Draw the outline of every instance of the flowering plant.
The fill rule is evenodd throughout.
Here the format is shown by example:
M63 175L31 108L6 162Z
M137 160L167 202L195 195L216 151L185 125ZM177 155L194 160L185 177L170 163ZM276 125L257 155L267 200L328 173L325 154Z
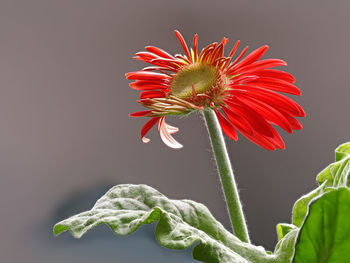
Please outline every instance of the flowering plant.
M293 85L295 79L290 73L270 68L287 65L285 61L278 59L271 59L259 60L267 50L268 46L258 48L242 59L247 51L247 46L231 63L239 44L238 40L226 58L224 54L224 49L229 40L225 38L219 43L213 43L207 46L199 53L197 49L198 43L198 34L193 38L193 48L190 52L185 41L179 31L174 31L186 54L173 56L156 47L150 46L146 47L147 52L138 52L134 58L154 65L143 70L126 74L127 78L136 81L130 84L131 88L142 91L138 102L149 110L132 113L132 117L152 117L144 126L141 131L142 140L146 143L150 140L144 136L157 122L160 135L165 144L173 148L179 148L183 146L175 141L171 134L177 132L177 128L167 125L164 119L166 115L181 115L208 108L213 109L223 131L230 139L237 140L236 129L253 142L269 150L284 149L285 146L280 136L270 124L274 124L291 133L293 129L302 129L301 125L294 117L304 117L305 113L299 105L289 98L275 91L297 95L301 94L299 89ZM223 114L218 110L222 110Z
M297 95L301 94L292 75L279 69L271 69L280 66L286 66L285 62L279 59L261 59L268 47L264 46L255 50L245 57L246 48L234 59L239 43L235 43L228 56L224 56L224 48L229 39L223 38L221 42L210 44L198 52L198 35L193 38L193 49L189 50L185 41L179 32L174 31L186 55L173 56L156 47L150 46L146 47L147 51L137 53L135 58L153 65L138 71L126 74L127 79L133 80L129 87L142 91L138 102L148 110L131 113L132 117L150 117L141 130L141 138L144 143L151 141L145 136L152 127L157 124L160 137L167 146L177 149L183 147L171 136L179 130L165 122L165 115L187 115L194 111L202 112L208 129L234 233L227 230L216 220L205 206L190 200L172 200L147 185L119 185L114 187L98 200L91 210L73 216L56 224L54 228L55 236L69 229L73 236L79 238L97 225L106 224L118 235L126 235L135 231L142 225L158 221L155 233L158 241L163 246L174 249L184 249L195 244L193 251L194 259L208 263L254 263L348 262L350 242L350 225L347 220L350 216L350 143L346 143L336 148L336 162L330 165L317 176L318 188L298 199L293 208L292 224L277 224L278 243L273 253L251 243L232 169L221 130L231 139L237 140L237 130L254 143L268 150L284 149L285 145L281 137L272 125L278 126L290 133L303 127L294 117L305 117L304 111L296 102L279 92Z

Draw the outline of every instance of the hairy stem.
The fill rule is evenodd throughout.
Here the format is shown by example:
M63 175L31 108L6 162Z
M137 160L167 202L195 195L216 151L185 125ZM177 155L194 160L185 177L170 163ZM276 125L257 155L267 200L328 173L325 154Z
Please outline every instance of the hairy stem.
M243 212L241 202L239 196L238 191L234 177L233 170L230 162L221 128L218 121L214 111L209 108L203 111L205 119L216 161L219 172L223 190L225 196L226 202L230 217L234 233L239 239L245 242L250 242L248 231Z

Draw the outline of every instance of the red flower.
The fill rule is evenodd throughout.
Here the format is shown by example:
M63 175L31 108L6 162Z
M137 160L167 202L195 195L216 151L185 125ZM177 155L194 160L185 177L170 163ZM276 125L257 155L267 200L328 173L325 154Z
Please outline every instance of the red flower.
M278 126L290 133L294 130L302 129L302 125L293 117L304 117L305 113L299 104L278 92L296 95L301 95L300 89L293 85L296 79L290 74L281 70L272 68L286 65L285 61L278 59L269 59L259 60L267 50L269 46L262 46L243 58L248 48L247 47L231 62L240 42L237 41L228 56L224 57L224 48L228 41L226 37L219 43L213 43L204 48L199 54L197 50L198 34L193 37L193 49L189 50L185 41L179 32L174 31L186 54L173 56L155 46L146 46L147 51L137 53L134 58L154 65L138 71L125 74L127 79L134 80L129 87L141 91L139 103L149 110L129 114L133 117L152 117L141 129L141 137L143 142L149 142L145 135L157 122L160 135L165 144L173 148L179 148L183 147L172 136L178 129L165 123L165 115L184 115L194 111L203 110L209 107L214 110L224 133L233 140L237 140L237 130L250 140L264 148L271 150L286 148L283 140L271 124Z

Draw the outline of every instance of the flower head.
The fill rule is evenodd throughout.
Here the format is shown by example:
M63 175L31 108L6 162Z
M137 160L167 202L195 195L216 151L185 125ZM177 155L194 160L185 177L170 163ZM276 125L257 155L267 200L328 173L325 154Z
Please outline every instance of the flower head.
M235 43L228 56L224 56L224 48L229 40L224 37L220 43L213 43L207 46L199 53L197 49L198 43L198 34L193 37L193 49L189 50L187 45L180 33L176 29L175 33L183 48L185 55L178 54L173 56L155 46L147 46L145 52L138 52L134 58L152 64L152 66L144 68L140 71L132 72L126 74L127 79L135 81L129 84L131 88L142 91L138 102L149 110L132 113L131 117L148 117L152 118L141 128L141 137L143 142L150 142L145 136L154 125L158 124L158 130L164 143L173 148L179 148L183 147L171 135L179 130L165 123L165 115L185 115L194 111L200 111L209 108L214 110L224 133L230 138L237 141L237 130L251 141L269 150L284 149L285 145L279 134L271 125L276 125L290 133L294 130L302 129L302 125L293 117L304 117L305 113L299 104L278 92L296 95L301 95L300 90L294 85L295 79L291 74L271 67L286 66L286 62L279 59L268 59L260 60L269 46L263 46L253 51L243 58L247 51L247 47L233 60L235 53L239 44L239 40Z

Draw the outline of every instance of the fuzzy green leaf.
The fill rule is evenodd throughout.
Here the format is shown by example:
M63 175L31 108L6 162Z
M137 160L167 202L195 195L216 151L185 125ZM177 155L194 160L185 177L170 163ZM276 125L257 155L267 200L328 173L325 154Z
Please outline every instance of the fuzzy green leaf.
M350 156L350 142L346 142L348 143L345 143L337 147L335 151L336 153L336 161L339 161Z
M280 240L286 236L291 230L297 229L297 227L295 225L291 224L283 223L279 223L276 228L277 230L278 241L279 240Z
M296 248L294 263L343 263L350 262L350 225L349 221L350 215L350 192L348 188L343 187L336 189L331 189L310 204L309 213L300 231Z
M193 258L208 263L285 263L291 260L294 250L295 235L287 235L281 241L280 249L273 255L268 254L264 249L241 241L228 231L215 219L204 205L188 200L171 200L149 186L143 185L119 185L114 187L98 200L94 207L89 211L78 214L55 225L54 230L55 236L69 229L74 237L79 238L97 225L106 224L118 235L126 235L135 231L143 224L148 224L158 221L155 234L159 243L167 248L176 249L183 249L195 245L193 252Z
M279 260L275 262L287 263L291 262L295 251L295 246L297 238L297 236L299 232L299 228L295 227L291 227L290 229L289 227L289 232L280 240L276 246L274 254L278 259Z

